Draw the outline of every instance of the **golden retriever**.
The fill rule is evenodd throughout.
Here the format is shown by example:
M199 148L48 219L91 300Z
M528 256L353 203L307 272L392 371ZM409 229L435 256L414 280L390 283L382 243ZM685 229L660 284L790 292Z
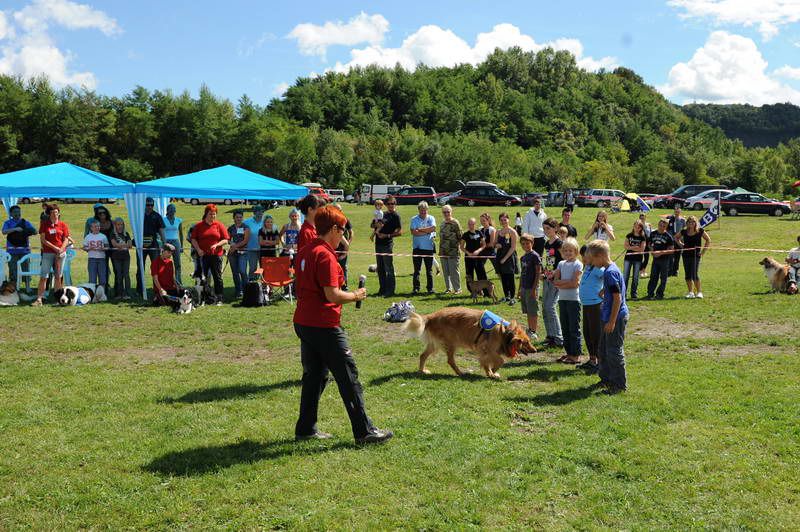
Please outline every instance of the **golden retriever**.
M765 274L770 284L772 291L786 293L788 286L788 264L782 264L770 257L766 257L758 263L763 266Z
M480 323L482 310L459 307L449 307L424 316L413 312L403 328L409 333L422 339L427 344L419 359L419 371L426 374L430 373L425 366L427 359L440 348L447 354L448 364L459 377L464 373L456 366L455 357L456 349L462 348L475 352L483 369L488 377L496 379L501 376L496 372L504 363L503 357L513 358L519 353L531 353L536 351L525 331L514 320L507 326L499 324L490 330L482 330Z

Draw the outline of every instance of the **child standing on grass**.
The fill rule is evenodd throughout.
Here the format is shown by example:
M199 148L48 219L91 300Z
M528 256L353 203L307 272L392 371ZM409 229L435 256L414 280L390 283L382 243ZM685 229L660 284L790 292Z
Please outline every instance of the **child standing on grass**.
M790 294L796 294L798 290L797 286L798 280L800 277L800 245L790 250L789 254L786 261L789 265L788 274L789 284L787 292ZM800 244L800 235L797 239L798 244Z
M593 266L605 268L603 283L603 301L601 305L601 320L603 324L603 331L600 344L599 385L606 389L602 392L608 395L612 395L625 391L627 386L624 351L624 339L629 313L625 298L626 290L622 273L610 257L610 249L608 243L602 240L594 240L588 244L587 253Z
M589 374L597 373L599 368L599 358L600 340L604 329L600 318L601 311L603 283L605 268L594 266L586 253L587 246L583 245L580 250L580 254L583 260L584 268L579 287L579 298L582 306L583 328L583 335L589 357L587 361L576 367L585 371Z
M384 213L383 211L384 203L381 199L377 199L374 203L375 209L373 213L373 218L370 224L370 226L373 230L370 240L374 242L375 235L378 231L383 225L383 221Z
M522 312L526 314L528 326L527 333L531 340L538 339L536 332L538 325L538 290L539 280L541 276L541 257L533 250L534 238L528 234L523 234L520 238L521 245L524 251L524 255L520 259L521 268L520 285L517 296L521 303Z
M542 311L546 333L545 347L563 347L563 341L561 327L556 309L559 296L559 290L553 282L554 273L562 259L561 252L562 240L557 236L558 221L553 218L547 218L542 225L546 240L544 245L543 268Z
M108 276L106 258L106 251L109 247L108 237L100 232L100 222L94 219L90 225L90 233L85 236L84 240L83 249L88 252L88 282L100 285L106 285Z
M577 259L579 249L577 241L573 238L567 238L562 242L561 251L563 259L558 265L554 277L553 284L559 289L559 316L563 337L563 343L566 354L557 360L566 364L578 364L582 355L581 342L581 306L579 298L579 288L583 265L581 261Z

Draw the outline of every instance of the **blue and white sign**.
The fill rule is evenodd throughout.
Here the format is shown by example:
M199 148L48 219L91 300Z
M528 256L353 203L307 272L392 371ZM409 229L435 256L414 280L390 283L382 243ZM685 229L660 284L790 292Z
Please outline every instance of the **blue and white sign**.
M719 201L715 200L700 220L699 223L700 228L704 228L709 225L713 223L718 219L719 215Z

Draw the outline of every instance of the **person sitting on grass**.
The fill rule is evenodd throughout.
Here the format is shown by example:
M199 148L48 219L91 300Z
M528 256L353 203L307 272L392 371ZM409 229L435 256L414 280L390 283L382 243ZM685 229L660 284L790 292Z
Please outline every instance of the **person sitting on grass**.
M622 273L610 257L610 249L607 241L597 239L589 243L587 247L587 255L593 266L605 268L603 283L603 300L601 308L601 320L603 324L603 332L600 345L599 381L598 385L605 388L603 393L613 395L627 390L627 382L624 349L624 339L629 313L625 298L626 290Z
M179 297L175 274L175 268L173 260L173 254L177 248L171 244L165 243L162 248L160 256L156 260L152 261L150 270L153 282L154 299L153 304L157 306L166 305L177 307L179 303L170 300L165 296Z
M798 291L797 283L800 278L800 236L797 237L798 246L791 249L787 258L786 261L789 264L788 275L789 284L787 292L792 295L797 293Z
M526 315L528 324L527 333L531 340L536 340L538 337L536 333L538 325L538 314L539 310L538 299L538 293L539 281L541 277L541 257L533 249L534 239L531 235L523 233L520 240L524 253L520 260L521 270L519 290L517 296L521 303L522 312Z
M579 286L584 265L577 259L579 250L577 240L570 237L563 241L561 248L561 252L563 259L558 265L554 275L553 283L558 290L559 317L563 338L565 353L558 361L567 364L579 364L582 353L581 344L581 307L579 297Z

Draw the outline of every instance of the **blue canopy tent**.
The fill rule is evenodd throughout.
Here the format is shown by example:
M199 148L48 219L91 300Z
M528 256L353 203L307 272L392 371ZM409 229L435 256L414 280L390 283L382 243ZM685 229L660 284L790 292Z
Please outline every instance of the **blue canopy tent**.
M165 207L169 197L216 198L240 198L266 200L297 200L308 194L307 188L275 179L231 165L226 165L221 167L139 183L135 187L135 193L124 196L130 213L136 213L135 217L131 217L134 232L139 242L143 236L143 215L146 197L152 197L157 205ZM142 261L142 251L137 249L138 259Z

